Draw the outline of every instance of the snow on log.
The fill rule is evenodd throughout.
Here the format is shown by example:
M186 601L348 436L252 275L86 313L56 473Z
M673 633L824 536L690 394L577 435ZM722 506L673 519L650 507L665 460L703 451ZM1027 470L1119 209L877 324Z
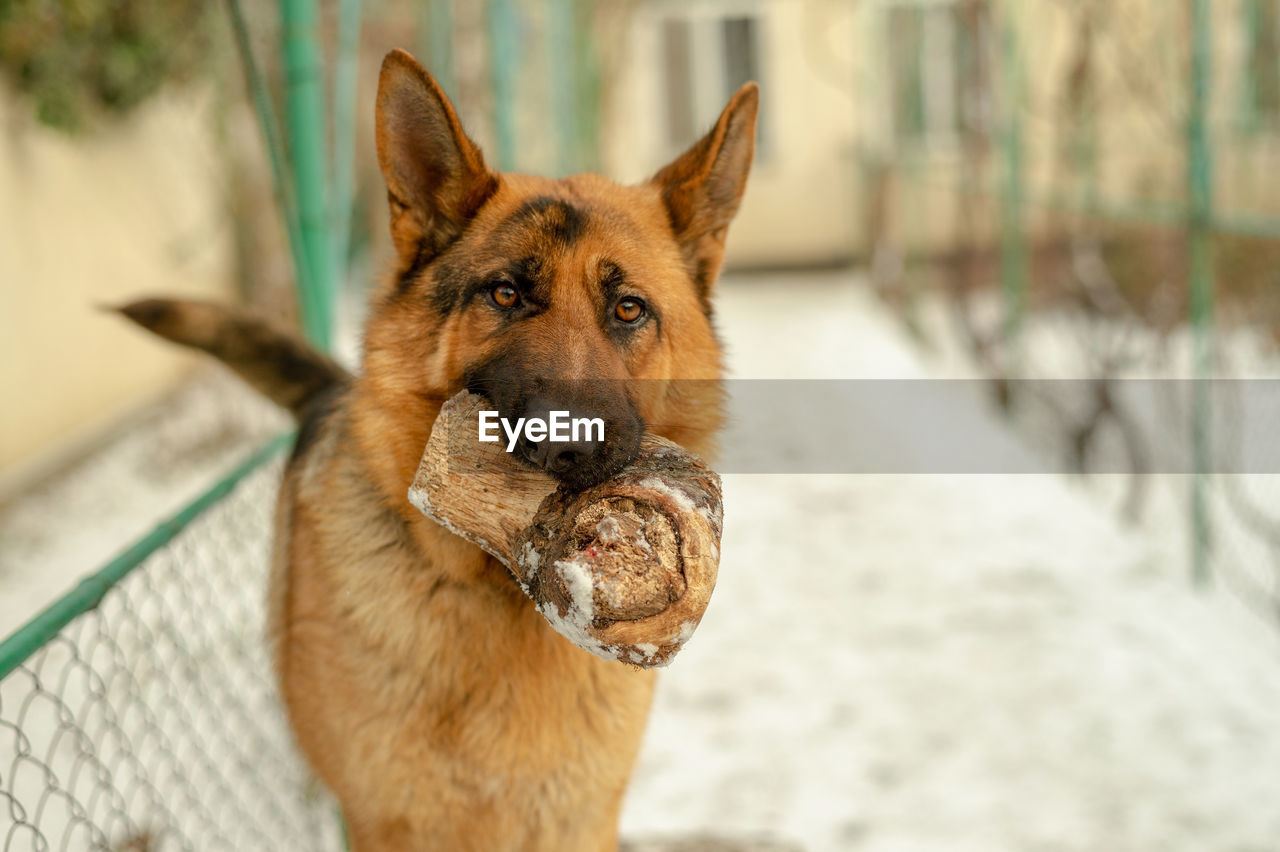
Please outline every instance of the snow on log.
M506 565L552 627L580 647L602 657L646 667L665 666L691 636L706 609L717 575L722 519L720 479L696 456L661 437L645 434L637 459L613 478L578 493L565 492L552 477L517 460L498 443L479 442L479 412L492 406L482 397L462 391L442 407L408 496L419 510L454 533L482 547Z

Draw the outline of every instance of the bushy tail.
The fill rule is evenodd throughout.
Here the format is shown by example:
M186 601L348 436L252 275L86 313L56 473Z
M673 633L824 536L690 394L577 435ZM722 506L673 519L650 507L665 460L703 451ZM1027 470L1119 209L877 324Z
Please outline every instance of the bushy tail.
M340 366L293 335L232 307L203 301L168 299L145 299L122 306L117 310L131 320L166 339L207 352L222 361L258 391L297 415L320 394L350 381L351 375Z

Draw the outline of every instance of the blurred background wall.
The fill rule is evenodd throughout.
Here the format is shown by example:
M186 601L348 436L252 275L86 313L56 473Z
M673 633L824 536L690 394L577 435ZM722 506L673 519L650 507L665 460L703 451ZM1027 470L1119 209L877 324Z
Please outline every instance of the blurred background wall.
M617 91L606 121L603 158L609 172L627 180L640 180L683 150L710 127L733 92L749 79L762 86L762 107L758 127L758 146L749 193L731 231L729 263L737 267L848 263L861 248L856 198L858 132L868 125L852 100L853 64L861 21L855 5L795 0L788 2L656 2L637 4L616 75Z
M544 0L365 0L359 19L353 119L324 128L324 156L355 171L349 204L330 200L346 251L335 262L340 350L353 358L367 289L389 260L384 193L373 153L372 104L380 58L392 47L408 47L437 75L493 166L552 175L597 169L626 182L644 179L705 131L732 92L750 78L763 87L758 156L749 192L728 243L731 271L851 265L926 348L959 347L1011 415L1036 407L1013 398L1016 377L1086 377L1103 403L1047 413L1029 428L1087 470L1094 443L1120 440L1140 474L1153 439L1109 390L1124 376L1273 375L1280 316L1280 0ZM14 491L182 377L192 361L126 329L94 306L156 291L248 300L266 315L296 323L289 246L226 7L190 3L16 0L0 12L0 275L3 281L0 387L9 408L0 445L0 484ZM261 67L262 94L280 111L282 31L274 4L244 5L248 48ZM1211 440L1201 408L1178 399L1165 420L1201 443ZM326 55L324 83L333 88L339 3L319 4ZM1138 485L1120 502L1129 514L1141 510Z
M294 315L291 274L258 132L239 82L225 25L199 4L20 1L0 9L0 395L5 415L0 421L0 496L11 495L101 443L104 434L183 382L200 359L172 348L163 354L104 309L151 293L254 303L267 314L289 319Z
M6 412L0 432L0 473L12 482L38 473L42 464L84 447L106 426L173 385L186 374L192 359L179 356L157 360L152 346L101 310L140 293L172 293L195 297L233 299L237 294L233 273L234 244L222 194L225 179L212 142L214 123L208 92L173 95L152 101L121 125L80 140L30 120L26 104L8 90L0 104L0 290L0 393Z

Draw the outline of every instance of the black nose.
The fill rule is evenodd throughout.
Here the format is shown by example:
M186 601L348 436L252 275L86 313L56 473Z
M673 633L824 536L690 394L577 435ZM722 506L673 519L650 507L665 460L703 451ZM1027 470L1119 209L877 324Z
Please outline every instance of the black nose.
M580 490L598 484L618 472L636 456L643 427L639 418L633 415L608 417L596 413L593 409L536 397L525 406L522 416L530 420L539 419L550 424L553 412L566 412L569 425L561 430L568 433L569 440L551 440L551 435L540 441L531 440L523 430L515 451L529 463L545 470L571 489ZM577 433L573 431L573 420L580 420ZM603 422L603 429L586 421Z
M558 477L566 475L579 466L592 464L604 451L604 441L586 440L572 441L560 443L547 440L536 442L522 439L519 449L524 459Z

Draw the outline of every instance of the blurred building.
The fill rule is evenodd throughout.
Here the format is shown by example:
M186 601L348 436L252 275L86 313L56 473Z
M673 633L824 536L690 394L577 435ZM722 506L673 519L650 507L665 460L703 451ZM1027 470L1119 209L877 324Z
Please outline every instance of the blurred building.
M357 224L377 270L386 253L383 196L372 152L372 95L376 64L391 46L413 48L456 99L462 117L495 166L550 174L595 168L621 180L643 180L707 130L730 95L748 79L762 89L758 152L749 190L728 244L730 268L870 263L878 269L911 255L938 258L997 251L1006 228L1026 236L1033 249L1088 218L1178 228L1185 222L1192 31L1187 4L1157 0L651 0L459 3L366 3L359 81ZM196 86L146 102L137 113L94 135L68 137L42 127L7 89L0 98L0 340L5 348L0 387L11 411L0 429L0 485L15 481L73 448L188 370L193 361L98 313L95 306L150 292L233 297L255 289L247 279L272 262L286 283L288 258L278 233L262 247L263 221L278 229L259 138L247 119L231 133L206 88ZM1206 91L1214 194L1219 214L1247 221L1276 212L1280 153L1280 0L1205 0L1212 11ZM233 175L220 145L253 149L257 170L250 181ZM270 8L262 7L258 50L269 57L276 43ZM242 81L234 76L227 100L243 103ZM1271 257L1245 244L1236 257Z
M749 0L681 2L640 3L632 19L604 133L605 172L625 180L638 180L671 159L709 129L731 95L749 79L760 83L762 95L757 152L746 200L730 233L730 263L741 267L828 264L851 259L857 229L857 137L865 120L853 95L852 45L858 37L856 5L804 0Z
M985 245L998 239L996 209L1012 168L1019 169L1020 227L1035 237L1048 237L1065 214L1087 209L1102 217L1177 222L1187 183L1187 112L1192 86L1190 5L1153 0L1082 2L967 0L691 0L647 0L636 5L606 127L606 171L632 179L664 161L710 126L727 97L747 78L761 82L762 100L759 155L746 203L731 238L731 260L739 265L811 264L871 256L882 239L906 253L949 254L960 241ZM1208 127L1218 207L1243 216L1276 212L1276 159L1280 152L1280 3L1275 0L1210 0Z

